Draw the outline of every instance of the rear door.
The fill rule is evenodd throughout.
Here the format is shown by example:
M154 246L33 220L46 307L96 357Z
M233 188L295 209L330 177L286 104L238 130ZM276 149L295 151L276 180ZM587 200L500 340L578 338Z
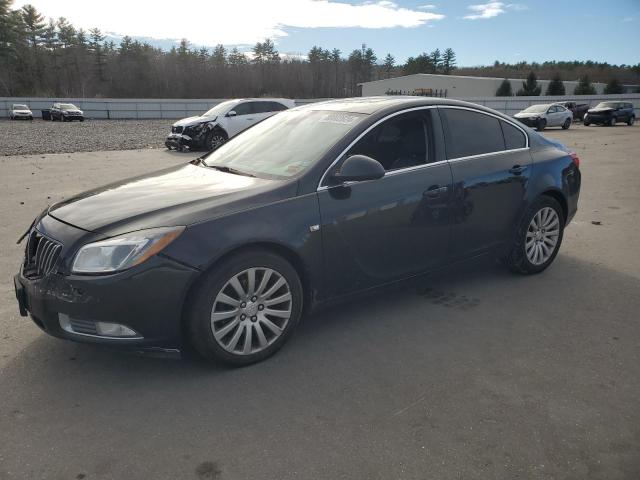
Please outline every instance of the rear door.
M321 229L323 241L326 282L328 295L335 296L367 288L423 271L447 262L450 226L449 203L451 188L451 170L442 153L436 153L434 138L432 115L437 115L435 109L415 111L392 116L371 130L349 149L329 172L337 170L344 159L355 154L364 154L379 161L388 173L381 179L333 186L321 185L318 194L322 222Z
M452 218L452 258L464 258L498 246L511 239L513 229L521 215L528 180L531 173L532 161L528 146L528 138L520 127L497 116L467 108L439 107L445 135L446 154L451 166L453 179Z

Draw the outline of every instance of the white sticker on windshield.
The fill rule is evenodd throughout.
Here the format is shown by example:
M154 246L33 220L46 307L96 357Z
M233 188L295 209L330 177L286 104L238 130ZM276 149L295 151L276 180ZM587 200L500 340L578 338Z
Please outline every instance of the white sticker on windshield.
M358 119L362 117L361 115L352 114L347 112L329 112L319 119L319 123L330 123L348 125L355 123Z

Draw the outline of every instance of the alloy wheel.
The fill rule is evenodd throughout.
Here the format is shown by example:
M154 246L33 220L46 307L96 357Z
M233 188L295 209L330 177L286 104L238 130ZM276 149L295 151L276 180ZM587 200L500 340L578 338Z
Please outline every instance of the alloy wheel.
M282 274L273 269L264 267L255 267L243 271L230 278L217 295L214 301L211 314L211 328L216 341L225 351L238 355L249 355L262 351L274 342L283 334L292 315L292 296L289 284Z
M208 148L209 146L209 150L213 150L217 148L224 143L226 139L225 139L223 135L217 134L215 134L210 137Z
M534 265L542 265L550 259L556 248L560 233L560 228L559 217L556 211L550 207L542 207L533 217L528 227L526 235L525 249L528 260Z

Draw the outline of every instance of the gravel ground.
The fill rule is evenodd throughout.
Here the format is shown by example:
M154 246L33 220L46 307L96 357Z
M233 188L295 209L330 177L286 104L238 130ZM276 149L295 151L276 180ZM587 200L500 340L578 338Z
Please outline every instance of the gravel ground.
M161 120L87 120L83 122L53 122L36 119L32 122L24 121L11 121L2 119L0 123L0 130L3 134L0 143L0 156L34 154L114 150L125 150L151 148L164 148L164 140L174 120L167 119Z

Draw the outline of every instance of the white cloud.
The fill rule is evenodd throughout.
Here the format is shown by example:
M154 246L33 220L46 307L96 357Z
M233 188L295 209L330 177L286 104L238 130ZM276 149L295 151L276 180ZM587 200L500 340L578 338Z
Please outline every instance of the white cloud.
M444 18L442 14L401 7L389 0L382 0L354 5L335 0L233 0L224 2L204 1L184 8L173 0L111 0L98 8L98 2L83 0L19 0L14 3L14 9L31 2L44 16L57 18L63 16L75 25L86 29L94 27L107 31L134 36L168 39L186 38L197 45L232 44L252 44L265 38L274 38L286 36L286 27L309 28L329 27L344 28L357 27L375 29L399 27L407 28L416 27Z
M436 5L432 4L424 4L426 5L421 5L417 7L420 10L432 10L437 8Z
M465 16L462 18L472 20L492 18L504 13L507 9L517 11L529 10L527 5L515 3L511 4L507 4L497 1L491 1L487 3L483 4L468 5L470 6L466 7L474 13Z

